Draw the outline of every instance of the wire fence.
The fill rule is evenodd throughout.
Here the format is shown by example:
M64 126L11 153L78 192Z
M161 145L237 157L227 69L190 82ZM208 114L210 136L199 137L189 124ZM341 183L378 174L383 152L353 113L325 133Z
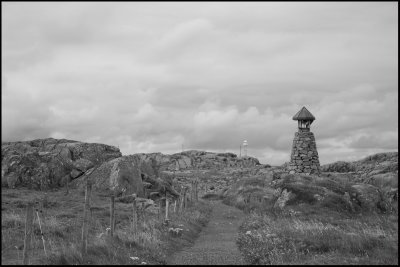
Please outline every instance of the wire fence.
M133 233L137 233L140 222L146 221L146 209L150 206L157 209L157 220L165 225L170 225L170 213L178 214L182 214L190 204L197 202L199 198L198 193L198 185L199 181L196 179L192 179L190 186L175 185L175 191L179 193L179 196L174 196L165 191L165 193L155 201L151 200L152 193L145 191L144 197L139 197L135 194L128 195L117 197L113 195L109 196L110 202L110 208L109 212L110 216L109 226L106 230L105 234L114 237L116 230L116 219L118 211L116 204L117 201L123 201L128 199L132 203L131 208L131 224ZM40 232L41 239L43 246L43 252L46 257L48 256L46 235L42 215L45 211L44 199L42 202L37 201L28 203L26 209L24 239L22 264L26 265L31 264L31 259L33 255L32 241L34 233L34 225L35 221L38 223ZM82 222L80 243L80 251L82 256L87 255L90 231L93 224L91 219L92 215L91 203L92 193L92 185L86 177L85 196L83 205ZM38 219L34 220L35 216Z

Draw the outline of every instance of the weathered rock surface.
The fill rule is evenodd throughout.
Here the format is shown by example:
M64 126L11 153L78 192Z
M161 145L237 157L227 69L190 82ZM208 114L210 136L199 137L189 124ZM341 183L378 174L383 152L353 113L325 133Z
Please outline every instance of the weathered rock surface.
M43 189L60 186L67 175L72 179L78 178L86 171L94 166L98 166L104 162L122 156L118 148L104 144L90 143L85 143L71 140L61 139L47 138L29 141L13 142L3 142L1 155L2 157L2 185L9 185L8 181L13 181L10 186L26 186L37 189Z
M317 205L320 207L329 208L340 212L344 211L356 213L361 212L392 212L397 210L398 188L397 153L384 153L384 155L373 155L359 161L350 163L341 162L337 165L339 170L346 168L351 172L323 172L317 175L313 174L308 175L300 173L287 174L287 163L282 166L273 167L266 169L260 169L253 174L249 173L237 180L224 195L232 203L241 206L248 195L256 197L259 191L264 194L263 198L264 202L260 201L253 201L252 205L265 205L265 203L279 209L290 209L302 203L309 205ZM273 194L267 191L268 188L275 189ZM251 192L257 186L257 191Z
M275 203L274 204L274 208L276 208L283 209L286 205L286 204L289 200L290 199L292 194L291 192L286 190L287 189L278 189L279 193L280 193Z
M126 195L137 194L138 197L144 197L145 193L144 189L146 188L148 195L153 192L157 192L157 196L159 197L167 192L174 196L179 196L179 194L172 186L172 180L167 177L166 175L160 174L158 168L151 159L146 160L146 154L123 156L103 163L88 176L93 189L106 195L122 196ZM85 179L76 179L71 185L84 189L86 183Z
M117 196L124 195L130 195L135 193L140 197L144 196L142 180L139 163L128 156L123 156L103 163L94 170L88 177L89 181L92 185L92 189L96 191L101 192L107 195L113 195ZM78 179L72 183L72 186L77 186L84 189L86 183L85 179Z
M342 173L347 172L354 172L359 175L369 176L382 173L393 172L398 171L398 152L387 152L385 153L380 153L372 155L360 160L351 162L338 161L333 163L327 164L321 166L321 171L326 172L338 172Z
M389 152L385 153L380 153L369 156L357 161L347 162L339 161L321 166L322 171L336 176L339 175L348 175L352 177L351 181L358 183L365 183L373 185L385 190L386 191L398 187L398 152Z
M72 182L71 186L85 187L85 179L80 178L88 176L95 190L103 191L107 194L122 195L135 193L139 196L143 196L145 186L147 194L162 196L167 192L174 197L180 195L172 185L173 184L188 186L192 178L184 177L183 180L173 179L175 172L181 172L199 170L213 170L251 168L255 167L259 169L262 166L257 159L250 157L237 158L234 153L215 153L200 151L188 151L171 155L165 155L161 153L141 153L122 157L118 148L102 144L91 144L70 140L49 138L22 142L2 142L2 185L11 187L26 186L36 189L46 189L54 187L64 186ZM211 186L205 183L200 186L203 190L208 190L212 186L216 191L227 187L231 178L227 176L222 179L215 176L209 176Z
M377 209L380 202L383 201L381 194L378 188L374 186L367 184L354 184L356 185L352 185L352 189L354 189L351 196L355 198L360 206L364 208L366 210L373 211Z
M258 159L251 157L246 157L238 158L234 153L215 153L195 150L191 150L171 155L166 155L161 153L137 154L133 154L139 157L143 161L148 162L152 166L159 169L161 171L167 170L171 171L189 169L219 169L229 167L252 167L260 165Z

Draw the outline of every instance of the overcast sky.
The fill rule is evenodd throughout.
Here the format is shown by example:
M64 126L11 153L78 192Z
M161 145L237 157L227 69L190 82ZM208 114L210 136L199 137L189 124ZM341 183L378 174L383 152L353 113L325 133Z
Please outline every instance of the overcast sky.
M124 155L136 153L159 152L169 154L191 149L219 152L229 151L238 154L242 140L248 140L248 155L256 157L263 163L278 165L290 160L291 147L298 123L291 118L304 106L317 118L310 127L315 136L321 164L342 160L356 160L376 152L398 151L398 2L316 2L149 2L84 3L74 2L2 3L2 141L19 141L50 137L109 144L119 147Z

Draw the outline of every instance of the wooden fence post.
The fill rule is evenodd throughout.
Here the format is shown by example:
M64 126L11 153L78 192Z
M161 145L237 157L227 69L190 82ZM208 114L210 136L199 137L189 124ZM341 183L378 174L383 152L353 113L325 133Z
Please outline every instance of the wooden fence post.
M183 201L182 202L183 198L182 193L181 191L179 198L178 199L178 205L179 203L178 209L178 213L181 213L182 209Z
M158 210L157 217L158 221L160 221L161 209L161 197L158 201Z
M185 188L184 192L184 196L183 203L184 203L183 205L184 211L186 209L187 205L187 195L186 195L188 188Z
M168 214L169 206L169 202L167 197L165 197L165 206L166 204L165 213L165 220L167 223L168 219Z
M146 219L145 207L145 203L143 201L141 204L141 221L145 221Z
M29 252L31 248L31 242L33 226L33 203L28 203L26 215L25 226L24 246L23 257L23 264L25 265L29 264Z
M194 194L194 182L192 179L191 183L190 194L190 202L193 202Z
M181 192L180 201L180 212L182 212L185 204L186 190L188 188L183 187L185 188L182 188Z
M110 233L111 237L113 236L115 228L115 196L111 196L110 211Z
M184 211L183 210L184 202L184 192L183 190L180 198L180 212Z
M193 184L193 202L197 201L196 200L196 182L194 179Z
M133 204L133 222L132 220L133 227L133 231L135 235L137 232L137 211L136 202L134 199Z
M174 207L173 212L176 213L177 200L175 200L174 203Z
M69 193L69 176L66 182L66 190L65 195L68 195Z
M85 199L84 213L83 218L82 237L82 244L81 248L82 254L83 255L87 252L88 230L88 220L90 209L90 201L91 187L91 183L90 183L87 178L86 182Z
M179 184L179 196L177 200L177 213L181 212L180 211L181 202L182 194L182 188Z
M193 196L193 201L192 202L196 201L195 200L195 181L193 181L193 190L192 188L193 192L192 194Z
M198 200L198 180L196 180L195 183L195 199L197 203Z

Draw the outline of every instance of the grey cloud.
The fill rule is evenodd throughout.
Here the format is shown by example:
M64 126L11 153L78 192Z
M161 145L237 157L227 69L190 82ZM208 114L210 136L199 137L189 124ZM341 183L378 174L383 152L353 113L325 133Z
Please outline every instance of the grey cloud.
M321 162L350 159L393 147L397 143L398 95L397 91L398 53L397 3L182 3L3 3L2 74L2 140L40 138L49 136L119 145L124 154L143 152L179 152L183 143L186 148L238 152L239 145L246 138L249 142L249 152L265 163L280 164L289 159L292 139L297 127L292 117L302 106L306 106L317 118L311 127L317 139Z
M368 133L358 138L352 142L351 142L349 146L353 148L363 148L361 149L367 148L369 149L378 147L382 149L394 150L397 149L398 145L398 141L397 132L385 132L383 133L378 132L374 133Z

